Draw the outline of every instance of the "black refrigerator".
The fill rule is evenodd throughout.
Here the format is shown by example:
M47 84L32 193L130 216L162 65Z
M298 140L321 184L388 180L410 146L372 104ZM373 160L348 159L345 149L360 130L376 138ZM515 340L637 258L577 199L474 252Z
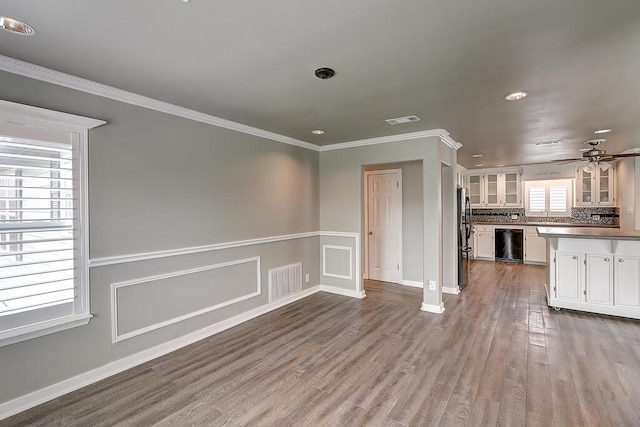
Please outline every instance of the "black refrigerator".
M471 207L467 188L457 188L457 212L458 246L458 287L461 291L468 284L469 274L469 263L472 251L472 240Z

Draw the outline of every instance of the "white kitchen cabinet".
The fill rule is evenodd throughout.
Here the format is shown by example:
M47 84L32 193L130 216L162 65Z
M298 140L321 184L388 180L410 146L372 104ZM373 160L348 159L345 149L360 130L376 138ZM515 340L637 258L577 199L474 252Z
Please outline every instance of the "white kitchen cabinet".
M467 177L467 185L469 190L469 194L470 202L472 207L484 207L484 201L482 192L483 188L483 174L468 174Z
M581 302L583 293L582 286L582 271L583 261L582 254L578 253L557 252L555 255L555 299L573 302Z
M549 305L557 309L564 308L640 319L640 254L640 240L630 239L619 239L593 238L574 236L558 236L548 237L554 233L546 233L551 262L549 268L549 282L545 288Z
M595 167L593 172L584 171L582 166L577 168L576 177L576 206L614 206L616 202L615 199L615 185L616 167L612 166L608 169L603 171L599 167Z
M475 226L474 243L475 258L484 259L495 259L495 235L494 226Z
M592 304L613 305L613 267L612 256L608 255L592 254L586 254L585 301Z
M503 171L487 171L484 176L484 207L522 207L521 174L519 170L505 170Z
M634 309L640 309L640 257L617 255L614 258L614 269L613 273L614 277L614 304L619 307L624 307Z
M524 261L528 263L546 263L547 259L547 243L545 238L538 236L537 231L537 227L525 227L524 244Z

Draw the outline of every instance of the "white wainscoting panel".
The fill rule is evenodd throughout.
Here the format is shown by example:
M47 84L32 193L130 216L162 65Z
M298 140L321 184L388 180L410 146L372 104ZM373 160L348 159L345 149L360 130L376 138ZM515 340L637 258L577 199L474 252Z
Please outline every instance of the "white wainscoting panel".
M351 247L345 246L327 245L323 245L323 254L322 258L323 264L323 276L338 278L348 280L353 280L353 262L352 257L353 251ZM344 274L344 272L334 272L328 271L327 267L328 261L328 251L340 251L346 253L344 256L346 257L348 265L348 274Z
M261 295L262 291L261 280L260 257L254 257L245 259L238 260L187 270L180 271L154 276L140 278L111 284L111 309L112 331L112 341L114 343L140 335L178 322L204 314L241 301ZM118 325L119 319L118 294L118 290L127 287L134 286L176 277L185 276L238 265L246 263L255 263L256 271L256 286L253 292L211 305L207 307L135 330L120 334Z

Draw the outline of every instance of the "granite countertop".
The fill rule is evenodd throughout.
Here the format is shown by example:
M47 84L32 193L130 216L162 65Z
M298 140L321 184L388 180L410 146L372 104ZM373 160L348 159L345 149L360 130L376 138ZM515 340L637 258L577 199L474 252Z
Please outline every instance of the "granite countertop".
M537 231L539 236L547 238L575 238L596 239L619 240L640 240L640 231L632 230L624 230L600 227L554 227L538 226Z
M577 227L582 228L586 227L591 228L598 228L619 229L619 225L599 224L588 224L566 223L537 222L510 221L510 222L482 221L474 221L471 225L487 225L512 226L525 226L548 227L568 227L573 228Z

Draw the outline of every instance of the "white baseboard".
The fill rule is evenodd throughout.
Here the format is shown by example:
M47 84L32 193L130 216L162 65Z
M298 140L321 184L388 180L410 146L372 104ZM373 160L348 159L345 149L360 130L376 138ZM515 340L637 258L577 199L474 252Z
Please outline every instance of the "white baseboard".
M402 280L400 283L401 285L419 288L423 288L424 286L422 282L416 281L406 280Z
M443 293L456 295L460 293L460 291L458 287L443 287L442 290Z
M423 302L421 308L421 310L427 312L440 314L444 312L445 310L444 303L440 303L440 305L435 305L427 304Z
M332 292L320 286L314 286L299 293L259 307L232 317L176 339L123 358L100 367L36 391L4 403L0 403L0 420L4 419L21 412L116 374L211 336L276 309L316 293L322 290ZM339 289L332 287L324 287L334 289Z
M325 285L319 285L319 290L322 291L340 295L356 298L362 299L366 296L364 290L360 291L351 290L333 286Z

